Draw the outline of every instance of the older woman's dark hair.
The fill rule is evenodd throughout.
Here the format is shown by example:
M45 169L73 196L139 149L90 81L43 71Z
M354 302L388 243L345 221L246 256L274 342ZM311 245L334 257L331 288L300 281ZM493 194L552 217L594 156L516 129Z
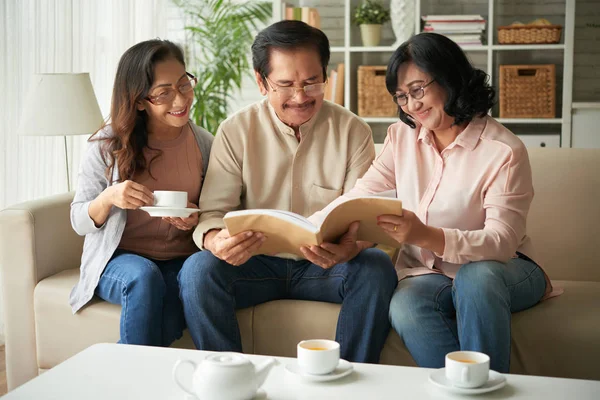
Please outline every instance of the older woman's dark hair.
M422 33L414 36L402 44L393 54L389 62L386 74L386 85L388 92L392 95L396 93L398 85L398 69L401 64L411 61L421 70L427 73L440 85L444 88L447 94L447 99L444 106L444 111L455 119L454 125L469 122L476 116L484 117L494 104L495 91L489 84L488 75L483 71L473 67L463 51L456 43L444 36L433 33ZM398 106L399 118L411 128L415 128L415 122Z
M254 41L252 48L253 67L263 78L271 73L270 58L271 49L294 50L304 48L311 48L317 51L323 70L323 78L325 79L327 75L327 68L330 58L330 52L329 41L327 37L322 31L307 24L301 21L293 20L284 20L273 24L259 32Z

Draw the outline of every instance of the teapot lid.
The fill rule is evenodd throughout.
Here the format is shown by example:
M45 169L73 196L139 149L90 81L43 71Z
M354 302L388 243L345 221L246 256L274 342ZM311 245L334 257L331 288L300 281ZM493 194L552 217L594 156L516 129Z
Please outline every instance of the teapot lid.
M206 357L204 361L209 363L213 365L224 366L238 366L248 364L249 360L241 354L229 352L218 353L212 354Z

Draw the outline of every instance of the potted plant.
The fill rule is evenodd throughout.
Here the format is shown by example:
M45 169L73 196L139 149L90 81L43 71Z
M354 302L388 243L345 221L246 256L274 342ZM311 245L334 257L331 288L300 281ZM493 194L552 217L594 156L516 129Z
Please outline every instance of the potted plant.
M354 23L359 26L361 31L361 36L364 46L378 46L381 38L381 28L382 24L390 20L390 13L378 0L366 0L354 9Z
M185 50L188 67L199 80L194 89L195 100L191 110L191 116L196 124L215 134L220 123L227 118L230 101L234 99L241 88L243 76L253 77L250 60L251 52L250 48L257 31L270 21L272 14L272 2L249 0L173 0L183 11L185 15L186 46Z

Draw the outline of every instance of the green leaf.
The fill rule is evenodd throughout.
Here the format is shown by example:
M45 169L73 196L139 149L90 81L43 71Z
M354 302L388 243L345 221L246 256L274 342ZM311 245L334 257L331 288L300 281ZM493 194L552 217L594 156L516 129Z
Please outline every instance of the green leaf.
M244 76L252 76L250 65L251 45L258 30L271 20L272 2L249 0L244 1L230 0L172 0L184 13L186 20L185 29L189 47L195 52L195 56L188 54L196 63L190 72L198 78L198 84L193 91L195 99L191 112L194 122L214 134L222 121L227 118L229 111L228 103L241 87Z

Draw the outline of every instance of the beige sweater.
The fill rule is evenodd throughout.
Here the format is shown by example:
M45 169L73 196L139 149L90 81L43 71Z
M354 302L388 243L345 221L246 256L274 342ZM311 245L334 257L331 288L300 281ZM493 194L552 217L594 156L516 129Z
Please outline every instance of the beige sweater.
M266 208L290 211L304 216L308 216L324 207L341 194L350 190L369 167L375 155L374 145L370 128L358 117L342 107L327 101L312 119L300 127L301 139L299 143L292 129L281 122L266 99L236 113L221 124L214 141L200 202L202 213L194 234L194 242L202 249L204 234L212 229L225 227L222 218L227 212L232 210Z

